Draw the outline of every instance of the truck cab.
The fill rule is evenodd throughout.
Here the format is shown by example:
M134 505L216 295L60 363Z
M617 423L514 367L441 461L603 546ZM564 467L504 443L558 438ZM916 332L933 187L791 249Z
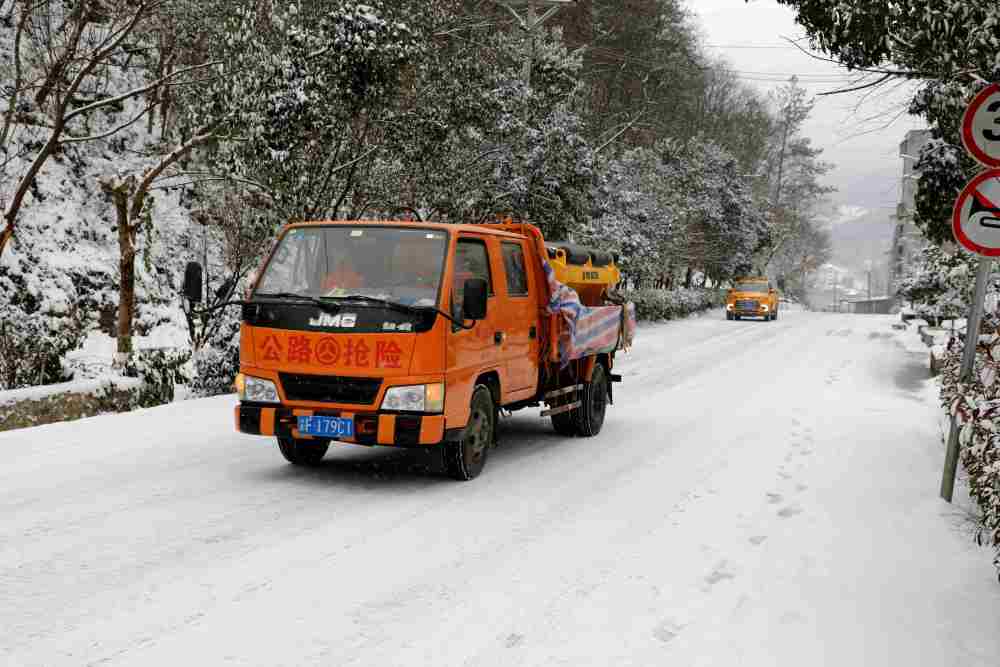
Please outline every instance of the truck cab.
M766 277L744 277L734 281L733 287L728 290L726 302L726 320L739 320L745 317L759 317L766 321L775 321L778 317L780 296L778 292Z
M547 248L539 231L529 224L462 225L398 222L313 222L286 226L242 305L240 372L235 384L241 401L235 409L236 429L244 433L275 436L281 452L290 463L313 466L322 459L331 441L402 447L443 447L447 471L458 480L478 476L494 443L498 412L547 403L557 430L588 436L599 432L610 397L614 349L572 360L560 358L560 316L550 311L550 283L544 267L560 251ZM583 272L595 286L619 278L614 267L594 268L588 263Z

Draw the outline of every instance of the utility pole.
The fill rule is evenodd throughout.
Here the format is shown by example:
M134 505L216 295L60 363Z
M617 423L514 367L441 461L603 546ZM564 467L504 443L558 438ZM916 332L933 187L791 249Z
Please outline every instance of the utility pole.
M535 48L535 38L538 30L563 7L573 5L576 0L492 0L497 4L501 5L512 14L521 28L527 34L522 77L527 87L531 86L531 77ZM525 8L525 15L518 14L517 8ZM548 8L539 16L537 10L541 7Z

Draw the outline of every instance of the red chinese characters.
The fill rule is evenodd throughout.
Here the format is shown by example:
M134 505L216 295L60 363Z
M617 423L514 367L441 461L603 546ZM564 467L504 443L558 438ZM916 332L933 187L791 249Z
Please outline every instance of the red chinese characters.
M294 364L311 364L352 368L400 369L404 367L403 351L399 344L392 340L380 340L372 341L359 338L349 338L338 336L327 336L319 337L295 334L283 340L273 334L266 338L260 348L261 357L267 361Z
M401 363L402 349L393 341L380 341L376 343L376 367L380 368L397 369L401 368Z
M362 340L348 340L344 354L343 362L345 366L364 367L368 367L371 365L370 360L370 347Z
M262 346L262 356L265 361L277 362L281 361L281 353L283 349L276 336L272 335L266 338Z
M287 361L290 363L311 363L312 359L312 349L310 339L305 336L300 335L296 336L291 336L288 340L289 346L287 354Z

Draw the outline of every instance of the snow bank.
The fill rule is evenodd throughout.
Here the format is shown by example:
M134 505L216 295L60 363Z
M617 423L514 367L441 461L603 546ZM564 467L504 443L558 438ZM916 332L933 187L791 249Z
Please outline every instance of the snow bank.
M138 389L141 385L141 379L116 376L106 376L100 378L24 388L12 390L0 391L0 408L27 401L37 401L65 394L77 394L100 395L111 390L129 391Z
M108 375L99 378L10 390L0 391L0 431L5 431L89 417L105 413L126 411L141 405L146 385L142 379Z

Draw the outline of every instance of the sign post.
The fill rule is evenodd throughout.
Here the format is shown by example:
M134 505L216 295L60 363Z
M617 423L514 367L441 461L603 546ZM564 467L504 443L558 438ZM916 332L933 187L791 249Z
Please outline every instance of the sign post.
M980 256L976 277L975 290L968 319L959 382L964 383L972 378L986 289L992 271L993 257L1000 256L1000 168L1000 113L1000 84L991 84L976 96L964 114L961 132L962 139L967 151L988 169L977 176L965 187L955 202L952 225L955 238L959 244ZM940 492L943 500L952 501L959 454L959 428L957 416L952 415L945 462Z
M963 354L959 381L963 383L970 379L974 371L975 355L986 289L992 266L992 259L981 256L977 271L974 298L967 321L965 345ZM959 427L957 417L952 415L945 462L940 492L942 498L949 502L952 501L954 485L957 471L959 448Z

